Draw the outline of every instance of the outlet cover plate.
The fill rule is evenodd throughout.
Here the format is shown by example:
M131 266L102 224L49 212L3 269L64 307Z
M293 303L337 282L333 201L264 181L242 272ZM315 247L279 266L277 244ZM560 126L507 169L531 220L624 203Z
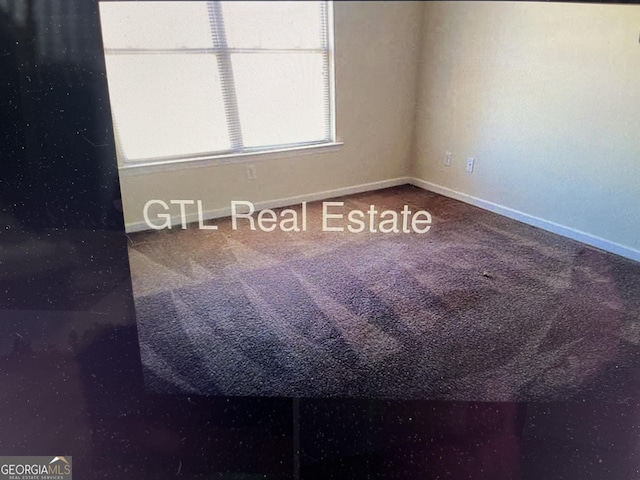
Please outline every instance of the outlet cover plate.
M451 166L452 162L452 152L447 151L445 155L444 165L447 166Z
M467 172L472 173L473 173L475 165L475 158L471 157L470 156L467 160Z

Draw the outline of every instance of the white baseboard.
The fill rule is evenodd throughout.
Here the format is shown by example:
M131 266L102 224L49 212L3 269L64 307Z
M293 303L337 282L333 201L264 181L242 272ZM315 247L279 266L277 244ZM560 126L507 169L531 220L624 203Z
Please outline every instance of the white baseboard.
M491 202L460 192L417 178L410 178L409 183L420 188L457 200L461 201L504 216L572 239L603 250L640 262L640 250L625 246L582 231L578 230L537 217Z
M393 179L374 182L318 192L253 203L257 211L267 208L279 208L299 204L304 201L311 202L398 186L409 184L504 216L572 239L615 254L640 262L640 250L616 243L588 233L547 220L527 214L523 212L451 189L414 177L400 177ZM202 213L204 220L208 220L230 216L231 211L230 207L206 210ZM126 224L126 232L136 232L150 229L148 225L143 221ZM187 215L187 223L198 222L198 217L196 211ZM171 226L179 226L181 222L180 216L176 215L171 218ZM233 200L244 200L239 198Z
M382 189L411 183L410 177L401 177L393 179L374 182L318 192L253 203L256 211L268 208L279 208L299 204L305 201L310 202ZM203 213L203 219L208 220L231 216L231 206L222 208L206 210ZM126 224L125 229L128 233L150 230L147 224L143 221L139 221ZM185 216L187 223L198 222L198 217L197 212L191 212ZM178 214L171 217L171 226L179 226L181 223L181 218ZM233 200L239 201L247 199L238 198Z

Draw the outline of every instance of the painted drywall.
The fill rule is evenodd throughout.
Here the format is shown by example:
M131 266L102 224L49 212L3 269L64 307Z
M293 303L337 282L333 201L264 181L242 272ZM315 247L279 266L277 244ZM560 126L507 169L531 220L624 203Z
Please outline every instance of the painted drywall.
M504 2L436 2L425 5L415 152L413 175L433 185L503 207L640 252L640 113L640 43L640 7L629 5L593 5ZM469 175L465 170L467 157L476 157L475 172ZM454 152L452 167L444 167L445 151Z
M514 2L428 2L424 9L418 108L416 117L415 160L411 174L426 186L488 207L492 205L538 223L589 238L632 256L640 254L640 46L640 7L632 5L599 5ZM473 175L465 171L467 157L477 158ZM444 167L445 151L453 152L453 166Z
M144 225L143 208L148 199L200 199L208 213L224 211L232 200L246 200L266 205L288 198L301 198L321 192L348 191L359 186L388 185L388 180L405 176L409 168L414 120L417 79L416 59L419 54L423 4L419 2L334 2L336 56L335 60L337 127L338 140L344 142L342 147L321 153L294 155L271 155L265 159L249 159L248 163L255 165L257 179L247 180L245 163L214 165L195 164L172 168L160 168L154 171L121 170L121 184L125 221L130 231Z

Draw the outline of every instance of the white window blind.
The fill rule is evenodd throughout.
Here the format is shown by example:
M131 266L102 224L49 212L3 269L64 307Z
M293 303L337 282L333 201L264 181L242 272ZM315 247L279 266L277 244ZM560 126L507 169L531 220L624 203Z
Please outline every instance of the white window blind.
M213 2L122 2L100 2L101 22L111 106L120 151L125 163L131 164L219 156L335 142L333 113L331 16L329 2L239 2L231 1Z

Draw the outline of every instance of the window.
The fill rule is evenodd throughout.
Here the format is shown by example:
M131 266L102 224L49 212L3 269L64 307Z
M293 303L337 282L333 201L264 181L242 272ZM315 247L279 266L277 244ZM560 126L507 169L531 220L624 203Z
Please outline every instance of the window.
M207 158L331 143L335 141L331 2L231 2L169 2L100 2L100 11L109 90L117 142L122 165L135 165Z

